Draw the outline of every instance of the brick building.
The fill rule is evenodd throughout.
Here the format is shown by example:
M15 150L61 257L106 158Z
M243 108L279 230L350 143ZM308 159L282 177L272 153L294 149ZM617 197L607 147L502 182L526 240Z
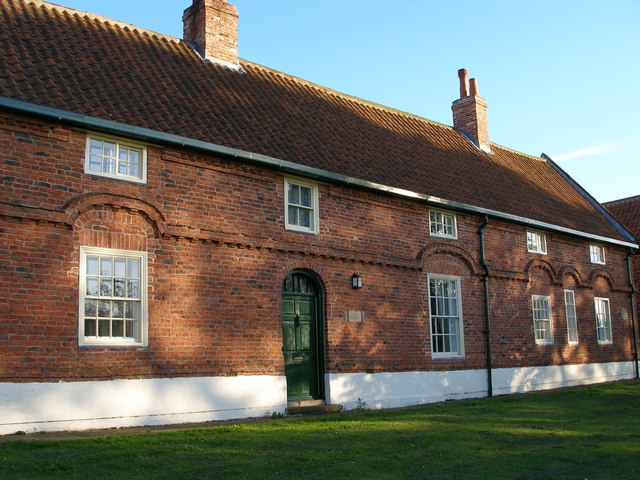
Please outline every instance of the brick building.
M460 98L453 102L453 127L348 96L237 57L237 11L223 0L197 0L184 12L185 41L41 1L0 0L0 163L2 167L0 219L0 433L172 423L252 416L317 403L352 408L360 398L374 409L637 377L637 356L627 262L636 240L548 157L534 158L490 142L485 100L479 97L476 82L460 70Z
M604 203L603 205L612 215L636 237L636 239L640 238L640 195ZM636 254L631 257L631 268L636 290L640 284L640 255ZM635 308L637 313L640 299L636 296Z

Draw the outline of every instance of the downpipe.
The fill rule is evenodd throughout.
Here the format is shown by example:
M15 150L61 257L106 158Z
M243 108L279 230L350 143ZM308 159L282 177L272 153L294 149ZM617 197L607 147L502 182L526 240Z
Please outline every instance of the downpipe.
M479 237L480 259L481 265L484 271L482 278L483 286L484 310L484 328L486 348L486 354L487 364L486 362L487 378L488 396L493 397L492 366L491 342L490 331L490 320L488 283L490 274L490 269L485 260L484 230L489 222L488 216L484 214L484 220L478 231Z
M638 351L637 336L636 323L635 298L636 290L633 281L631 262L631 258L634 253L634 249L630 249L630 251L626 258L627 264L628 280L631 291L629 295L631 311L631 318L633 342L633 346L634 362L636 379L640 378L640 374L638 362Z

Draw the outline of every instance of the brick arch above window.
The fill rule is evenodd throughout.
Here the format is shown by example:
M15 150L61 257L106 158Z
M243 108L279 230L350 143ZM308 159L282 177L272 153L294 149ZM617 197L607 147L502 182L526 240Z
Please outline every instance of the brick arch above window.
M422 269L429 272L451 275L460 275L463 273L474 275L478 275L482 274L482 270L479 264L477 264L472 255L465 249L456 245L452 245L443 243L436 243L426 246L418 252L417 259Z
M143 212L131 210L123 207L101 204L97 204L79 214L73 224L73 236L75 245L112 249L139 251L148 251L151 241L155 246L158 242L155 227Z
M562 285L568 288L573 281L576 287L584 287L584 281L579 271L575 267L566 265L561 267L558 273L558 278L562 283Z
M596 268L592 270L589 275L589 281L594 289L603 291L610 290L617 290L613 279L609 272L605 270Z
M94 209L100 206L105 206L117 209L124 209L143 216L148 223L152 226L154 235L158 237L164 235L167 229L167 223L160 210L147 202L133 198L117 195L101 193L92 193L76 197L65 204L63 209L67 217L67 224L75 226L85 213Z
M531 283L540 277L541 272L551 285L562 283L562 277L557 274L555 270L549 262L537 258L529 260L525 265L524 271Z

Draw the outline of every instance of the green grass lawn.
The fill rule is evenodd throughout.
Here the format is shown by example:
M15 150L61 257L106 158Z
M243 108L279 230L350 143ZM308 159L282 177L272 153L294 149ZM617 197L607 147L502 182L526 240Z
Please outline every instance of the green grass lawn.
M456 402L396 410L355 412L312 418L288 418L259 423L126 435L112 435L74 440L47 440L47 434L39 435L37 440L0 441L0 479L58 478L175 479L520 479L640 479L640 381L631 381L519 396Z

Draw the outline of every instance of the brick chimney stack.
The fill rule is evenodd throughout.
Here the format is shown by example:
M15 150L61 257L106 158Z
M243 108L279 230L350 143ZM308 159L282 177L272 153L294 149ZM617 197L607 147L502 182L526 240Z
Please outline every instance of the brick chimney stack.
M238 55L238 13L236 7L227 3L226 0L193 0L193 4L183 12L183 31L184 41L188 43L202 56L208 60L235 68L239 68Z
M477 82L475 78L467 80L467 69L460 69L458 72L460 83L460 98L456 100L452 103L453 118L453 124L454 128L462 132L479 148L484 151L491 152L488 130L487 109L487 104L485 100L479 96Z

